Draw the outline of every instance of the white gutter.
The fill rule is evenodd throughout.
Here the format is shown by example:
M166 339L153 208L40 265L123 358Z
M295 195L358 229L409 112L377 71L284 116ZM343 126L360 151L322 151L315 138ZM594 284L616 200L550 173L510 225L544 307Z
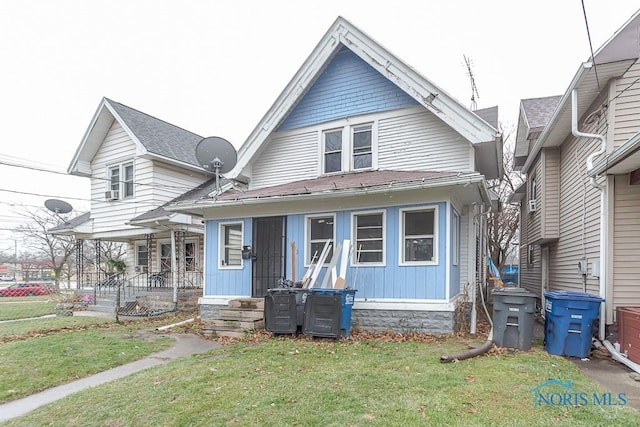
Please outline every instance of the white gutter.
M630 156L636 153L640 148L640 133L637 133L620 147L607 156L596 163L593 168L588 174L592 177L603 174L616 165L625 160Z
M600 296L604 301L606 294L606 248L607 244L606 225L608 220L607 216L606 201L606 186L598 184L595 176L591 176L590 181L592 187L600 191L600 262L599 290ZM606 149L606 137L602 135L598 134L583 133L578 130L577 115L577 93L575 88L571 91L572 101L572 114L571 129L574 136L583 138L598 139L601 143L599 149L589 155L586 161L587 171L590 176L593 169L593 161L595 157L604 153ZM606 314L606 304L611 302L605 301L600 307L599 339L604 340L605 336Z

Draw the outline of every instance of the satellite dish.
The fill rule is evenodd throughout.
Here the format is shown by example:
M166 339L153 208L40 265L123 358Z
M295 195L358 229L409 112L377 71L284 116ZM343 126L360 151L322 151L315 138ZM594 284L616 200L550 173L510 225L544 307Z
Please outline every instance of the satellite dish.
M45 207L49 210L57 214L65 214L71 212L73 208L70 204L64 201L56 199L49 199L44 202Z
M236 164L237 160L237 152L230 142L220 137L208 137L201 140L197 145L195 151L195 155L198 162L205 170L215 173L216 181L216 188L220 194L220 175L231 171Z

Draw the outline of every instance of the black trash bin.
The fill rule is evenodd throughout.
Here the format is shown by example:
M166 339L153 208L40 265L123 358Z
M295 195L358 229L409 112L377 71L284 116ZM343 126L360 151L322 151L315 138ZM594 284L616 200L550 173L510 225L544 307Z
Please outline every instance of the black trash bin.
M500 347L513 348L523 350L527 350L531 349L533 336L533 329L535 320L536 300L536 295L524 289L515 287L502 287L494 289L492 293L493 301L493 320L494 342Z
M354 303L356 289L311 289L307 296L304 313L304 318L302 332L306 335L320 337L328 337L335 338L346 337L350 336L352 307Z
M270 332L278 334L295 334L301 331L303 322L304 310L308 289L296 288L274 288L267 290L264 307L265 329Z

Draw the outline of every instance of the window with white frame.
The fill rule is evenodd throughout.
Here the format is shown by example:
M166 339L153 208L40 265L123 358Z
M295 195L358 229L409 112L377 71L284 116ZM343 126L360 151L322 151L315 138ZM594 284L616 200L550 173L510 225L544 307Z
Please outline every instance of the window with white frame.
M352 239L355 249L352 264L361 265L383 265L385 261L384 247L385 249L385 229L384 212L366 212L364 213L357 213L353 214L353 230Z
M323 135L324 167L324 173L338 172L342 170L342 129L324 132Z
M321 216L308 216L306 222L306 259L305 261L307 265L317 261L321 254L327 241L331 242L332 246L325 260L325 263L329 262L333 253L333 244L335 240L335 215L323 215Z
M459 243L460 235L460 217L455 210L453 214L452 235L452 265L459 265L460 253L460 241Z
M242 252L243 230L243 225L240 221L236 223L224 223L220 224L220 268L238 268L242 266Z
M437 245L437 208L425 208L423 209L407 209L401 210L400 232L401 236L400 263L405 265L418 264L432 264L437 263L437 255L436 251Z
M373 123L352 126L348 125L340 128L328 130L322 132L322 148L321 173L329 173L362 170L374 168L376 163L375 154L376 145L374 127Z
M184 259L185 271L196 271L197 258L196 247L196 242L190 241L186 241L184 247Z
M167 271L167 272L172 270L171 255L171 243L160 243L160 249L159 254L160 258L159 263L161 272Z
M527 248L527 263L530 267L531 266L534 264L535 258L534 259L535 254L534 245L529 244Z
M372 148L372 125L369 124L364 126L358 126L353 128L352 141L352 162L351 166L353 170L368 169L372 167L372 159L373 155Z
M108 167L109 190L116 193L117 197L112 198L120 199L134 196L134 167L133 162L128 162Z
M137 245L136 246L136 266L144 267L148 267L149 263L149 255L148 248L146 244L139 244Z

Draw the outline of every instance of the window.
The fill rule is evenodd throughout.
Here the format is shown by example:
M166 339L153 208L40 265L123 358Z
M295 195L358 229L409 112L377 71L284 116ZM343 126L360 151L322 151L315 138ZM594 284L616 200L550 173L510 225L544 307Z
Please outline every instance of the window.
M534 245L528 245L527 258L527 264L531 266L532 265L533 265L535 260L534 257L535 252L534 251Z
M326 173L342 171L342 130L328 131L324 133L324 172Z
M368 169L376 167L376 161L375 157L376 149L374 124L364 124L355 126L347 125L341 128L324 131L322 134L322 146L321 173L330 173Z
M452 235L452 261L453 265L458 265L460 256L460 245L459 241L460 231L460 217L455 210L453 214Z
M372 168L372 125L355 127L353 131L353 157L352 170L364 169Z
M136 266L144 266L148 267L149 263L149 257L148 248L146 244L140 244L136 246Z
M372 212L370 213L359 213L353 215L353 233L352 240L355 249L352 264L364 265L371 264L381 265L385 262L384 253L384 241L385 235L384 218L385 216L383 212Z
M167 243L161 243L160 246L160 271L172 271L171 254L171 244Z
M436 242L437 217L435 208L429 209L401 210L401 217L400 230L401 238L400 263L405 265L418 264L433 264L437 262L436 254L437 240Z
M220 268L242 268L242 248L243 234L242 223L222 223L220 226Z
M333 244L335 240L335 215L322 215L324 216L307 217L306 224L306 254L305 261L308 266L313 261L317 261L321 254L327 241L332 242L332 247L326 258L325 263L329 262L333 253Z
M185 271L196 271L196 242L185 242L184 253L184 259Z
M129 162L123 164L112 166L108 168L109 189L118 193L118 199L120 199L134 196L134 167L133 162Z

